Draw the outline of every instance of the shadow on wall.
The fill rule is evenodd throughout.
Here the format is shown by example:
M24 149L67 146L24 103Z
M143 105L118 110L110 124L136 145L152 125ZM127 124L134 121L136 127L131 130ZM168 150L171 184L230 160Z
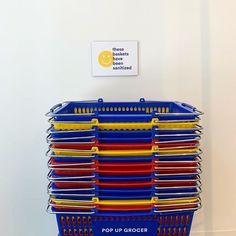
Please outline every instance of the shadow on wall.
M210 136L211 138L211 122L210 109L211 105L210 100L211 89L210 82L211 78L210 71L210 57L209 34L209 15L208 0L201 0L201 28L202 60L202 97L203 105L202 105L204 113L202 124L204 126L203 145L203 153L204 151L203 158L204 162L203 163L203 172L202 176L203 182L203 216L200 222L203 226L203 230L207 236L207 230L208 232L213 230L212 213L213 215L212 200L213 199L212 192L212 180L213 182L212 175L212 152L211 150L212 146Z

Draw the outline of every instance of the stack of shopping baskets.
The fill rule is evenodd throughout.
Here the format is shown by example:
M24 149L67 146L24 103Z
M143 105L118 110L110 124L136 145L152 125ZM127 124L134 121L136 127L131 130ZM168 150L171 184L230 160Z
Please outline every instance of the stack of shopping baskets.
M48 114L51 126L48 130L48 140L50 147L47 155L49 159L48 165L50 170L48 176L50 182L48 188L49 199L48 212L56 214L60 236L101 236L105 235L116 236L122 235L171 236L188 236L190 231L193 213L201 207L201 200L199 196L201 189L200 175L201 171L201 161L199 143L202 133L199 124L201 112L189 105L177 102L164 102L146 101L142 99L138 102L104 102L100 99L96 101L67 102L54 106Z

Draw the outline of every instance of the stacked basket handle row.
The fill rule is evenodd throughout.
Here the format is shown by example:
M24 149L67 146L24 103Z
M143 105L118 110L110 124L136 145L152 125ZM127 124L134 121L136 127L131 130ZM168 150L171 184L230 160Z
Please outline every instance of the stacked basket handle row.
M202 128L199 123L202 113L194 107L185 103L171 102L145 101L142 97L139 102L104 102L102 98L95 101L66 102L56 105L46 114L49 118L50 127L47 131L47 141L50 147L47 152L49 173L48 178L49 182L48 189L49 198L47 212L56 214L59 232L59 236L101 236L105 235L116 236L130 234L128 235L165 236L189 236L194 212L201 208L201 155L200 142L202 134Z

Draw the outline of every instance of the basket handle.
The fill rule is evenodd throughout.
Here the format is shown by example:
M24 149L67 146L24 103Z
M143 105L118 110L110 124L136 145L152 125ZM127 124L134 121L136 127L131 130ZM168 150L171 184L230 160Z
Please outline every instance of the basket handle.
M82 163L78 163L64 164L53 164L52 165L51 160L50 158L47 164L49 168L59 167L63 166L67 167L68 166L73 166L71 167L75 166L88 165L93 165L96 163L94 162L90 162Z
M201 149L199 149L198 152L192 153L187 153L189 154L184 153L170 154L157 154L155 153L153 157L154 158L165 157L165 156L169 157L172 156L170 157L181 156L187 156L191 155L198 156L202 154L203 153Z
M197 161L196 166L167 166L163 167L155 166L154 164L154 171L157 170L162 170L169 169L174 170L178 169L176 170L181 169L196 169L196 170L201 168L201 164L198 162ZM170 163L171 163L171 161L167 162ZM161 162L156 162L159 163Z
M197 112L197 114L201 115L205 114L197 109L197 108L185 103L180 103L181 105L190 109L196 112Z
M67 196L68 198L68 196L73 197L92 197L90 198L96 197L96 194L94 193L89 194L79 193L80 194L76 193L55 193L49 192L48 194L51 198L52 196L55 197L53 196L59 197L57 196L63 197Z
M95 135L91 136L74 137L70 137L58 138L52 138L51 134L50 134L46 137L47 143L56 143L52 141L54 141L67 140L65 141L70 140L85 139L95 139L96 137ZM95 143L93 142L88 142L91 143Z
M182 186L168 187L162 187L154 186L155 191L156 190L170 189L174 189L189 188L200 188L202 185L201 181L197 181L195 186Z
M169 180L163 179L165 180L161 179L163 180L155 179L153 180L154 184L160 182L160 183L163 182L172 182L173 183L178 182L182 182L180 183L185 182L187 183L192 182L196 182L200 181L200 176L199 175L195 175L198 177L195 179L193 179L189 180L191 179L187 179L179 180L180 179Z
M189 203L192 204L201 204L201 198L199 197L189 197L185 198L179 198L163 199L157 199L159 200L155 203L153 203L155 207L172 206L184 205L188 205ZM164 204L162 203L160 202L164 202ZM178 202L179 201L181 202Z
M47 178L48 180L54 182L52 181L63 180L61 181L66 180L81 179L86 179L91 178L91 179L95 178L95 175L87 176L83 176L79 177L77 176L73 176L67 177L69 176L57 177L52 177L52 174L53 170L50 170L47 176ZM92 182L90 181L82 181L85 182Z
M192 142L199 141L202 139L200 137L197 137L189 139L178 140L164 141L156 141L156 140L152 143L155 144L153 145L158 144L156 145L161 144L165 143L163 144L168 143L179 143Z
M202 172L201 168L195 170L197 171L193 173L181 173L175 174L177 173L169 174L159 174L155 172L154 175L156 178L166 176L183 176L194 175L198 175L202 173ZM157 169L156 171L158 172Z
M54 211L52 210L52 206L48 205L47 210L46 208L47 213L52 214L64 214L79 215L91 215L95 213L94 211L84 211L80 212L76 211L72 212L60 211Z
M95 190L94 186L93 188L82 188L68 189L69 188L62 189L64 188L56 189L57 190L52 189L52 182L50 182L47 187L47 193L49 194L53 194L53 190L54 192L61 192L76 191L95 191ZM56 195L58 193L54 194Z
M177 150L182 149L190 149L190 146L184 146L170 147L159 147L156 145L154 146L152 146L153 152L157 152L163 150L174 150L179 149ZM194 144L196 145L191 146L191 149L194 149L200 146L199 144Z
M54 112L55 110L61 107L62 107L63 104L61 103L59 103L55 105L50 109L51 110L44 115L47 116L51 116Z
M193 161L164 161L154 160L155 165L156 164L163 163L174 163L172 162L177 163L175 162L180 163L189 163L187 164L192 163L201 163L202 162L202 158L199 156Z
M93 119L90 121L77 121L73 123L80 124L90 124L96 126L94 125L99 125L99 121L97 119ZM52 118L48 119L48 123L52 124L55 123L69 123L67 124L72 123L74 122L70 121L54 121L53 116Z
M67 132L71 133L75 133L76 131L76 133L83 132L95 132L97 131L96 127L92 129L82 130L52 130L53 128L53 126L51 126L47 129L46 133L48 134L52 134L65 133L69 133Z
M190 131L188 130L194 131L198 131L203 130L203 127L199 125L196 125L195 128L158 128L155 126L152 128L156 131L160 130L165 131L174 131L172 130L177 131Z
M198 187L196 192L182 192L172 193L174 192L170 193L171 192L165 193L158 193L156 192L154 193L156 197L161 196L167 195L170 196L168 195L174 196L189 195L198 195L202 193L202 189L199 187Z
M94 155L86 156L75 156L61 155L57 155L53 154L51 150L50 149L46 152L45 156L46 154L46 157L52 158L50 157L65 158L91 158L91 159L96 157Z
M201 204L198 204L198 206L194 208L187 208L179 209L165 210L157 210L159 209L155 210L154 209L154 213L162 213L175 212L190 211L195 211L201 209L202 205L201 207Z
M158 137L171 137L169 136L174 137L190 136L199 137L203 134L201 130L196 130L194 134L155 134L155 133L153 134L154 138L157 138L158 140ZM158 130L157 128L155 131L154 129L154 132ZM177 141L175 140L175 142L179 142Z

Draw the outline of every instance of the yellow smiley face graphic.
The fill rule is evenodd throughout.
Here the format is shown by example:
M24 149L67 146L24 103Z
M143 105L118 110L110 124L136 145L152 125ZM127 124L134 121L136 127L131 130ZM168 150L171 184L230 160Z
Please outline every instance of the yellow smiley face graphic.
M103 51L99 54L98 59L98 61L100 65L104 67L108 67L112 66L113 62L113 56L112 52L108 51Z

